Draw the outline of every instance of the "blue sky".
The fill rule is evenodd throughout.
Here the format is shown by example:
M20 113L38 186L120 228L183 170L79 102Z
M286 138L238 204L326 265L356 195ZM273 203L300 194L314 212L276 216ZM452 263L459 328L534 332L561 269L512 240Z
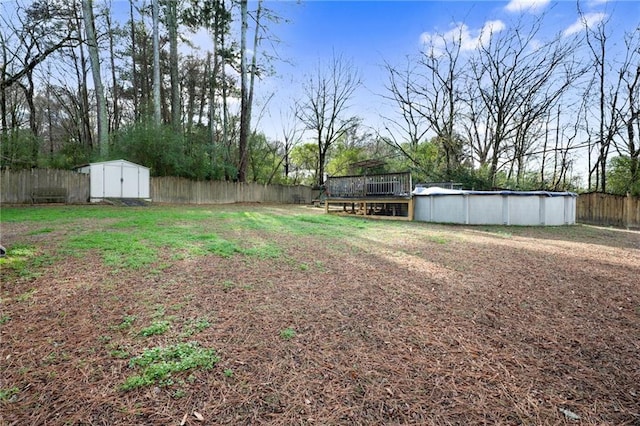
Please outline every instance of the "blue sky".
M280 24L274 31L282 41L278 47L278 54L292 63L276 63L277 78L262 83L264 92L277 91L282 98L299 96L297 88L304 75L312 71L322 61L331 57L333 51L351 59L360 72L364 84L353 104L352 113L364 116L372 127L376 108L381 101L379 94L383 93L387 77L381 66L385 61L402 66L407 55L417 55L430 34L445 33L462 25L466 25L469 47L473 45L481 30L489 22L505 26L514 25L516 20L542 17L544 23L539 37L551 37L569 30L579 21L576 1L521 0L507 1L312 1L299 3L292 1L267 1L266 4L290 20L288 24ZM640 26L640 1L617 1L587 0L581 2L582 11L593 23L603 18L609 19L608 28L612 30L611 41L622 43L622 32ZM270 110L278 109L279 105L273 105Z
M282 42L278 47L278 54L291 63L276 63L277 76L260 82L260 92L265 96L275 93L267 108L268 112L258 126L271 138L279 138L279 111L295 100L300 100L300 85L305 75L317 68L318 63L328 59L334 51L352 60L361 73L363 85L354 98L349 113L364 118L364 124L376 129L381 127L381 117L390 115L390 108L380 95L385 93L386 74L382 67L385 61L400 66L406 65L406 57L419 54L425 41L437 33L442 34L463 28L465 36L463 43L468 49L474 48L483 27L491 25L494 30L515 25L520 18L525 22L538 18L542 18L542 26L538 36L541 40L561 34L569 35L583 30L575 1L526 0L498 1L311 1L299 3L292 1L266 1L267 5L291 21L287 24L278 25L274 30ZM612 50L607 53L611 59L617 54L616 45L623 46L623 33L640 27L640 1L581 0L580 7L587 22L592 25L603 19L608 19L607 29Z

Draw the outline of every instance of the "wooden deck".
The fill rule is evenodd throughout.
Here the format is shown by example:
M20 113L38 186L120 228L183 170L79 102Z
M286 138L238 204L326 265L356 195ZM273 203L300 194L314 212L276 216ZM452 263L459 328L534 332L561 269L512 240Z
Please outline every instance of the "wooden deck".
M335 177L328 178L326 183L327 195L325 202L325 212L330 213L355 214L375 218L402 220L413 220L413 206L411 176L409 172L404 173L393 173L374 175L366 175Z

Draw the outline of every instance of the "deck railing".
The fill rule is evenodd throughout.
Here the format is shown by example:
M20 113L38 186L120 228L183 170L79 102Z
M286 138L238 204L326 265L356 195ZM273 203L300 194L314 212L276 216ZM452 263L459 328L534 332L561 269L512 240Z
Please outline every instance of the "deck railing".
M405 172L401 173L392 173L373 175L343 176L341 177L329 177L326 182L327 193L327 197L332 198L394 197L409 197L411 193L412 187L411 176L410 172Z

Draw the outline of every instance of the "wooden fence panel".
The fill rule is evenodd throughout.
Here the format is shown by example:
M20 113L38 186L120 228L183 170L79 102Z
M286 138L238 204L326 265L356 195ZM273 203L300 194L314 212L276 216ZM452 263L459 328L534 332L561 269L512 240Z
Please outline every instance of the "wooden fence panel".
M640 197L623 196L601 193L588 193L579 195L576 205L576 218L577 222L606 226L613 226L631 228L640 228Z
M52 187L63 188L67 189L67 203L83 203L88 201L90 192L89 179L88 175L66 170L46 169L30 169L17 171L7 170L3 170L0 174L0 202L5 203L14 203L18 204L31 202L31 195L32 191L38 188Z
M192 181L187 179L174 177L153 177L151 181L151 199L156 202L194 204L256 203L260 202L286 204L302 200L308 204L312 201L314 194L311 188L306 186L265 185L254 183L241 183L225 181Z
M158 202L185 204L217 204L246 202L251 203L263 202L284 204L302 202L311 203L315 194L309 186L264 185L255 183L242 183L223 181L192 181L184 178L168 177L155 177L150 179L150 195L153 201ZM0 171L0 202L13 204L30 203L32 191L36 188L51 187L67 188L69 203L83 203L88 201L90 193L90 179L89 175L66 170L40 169L14 171L8 170Z

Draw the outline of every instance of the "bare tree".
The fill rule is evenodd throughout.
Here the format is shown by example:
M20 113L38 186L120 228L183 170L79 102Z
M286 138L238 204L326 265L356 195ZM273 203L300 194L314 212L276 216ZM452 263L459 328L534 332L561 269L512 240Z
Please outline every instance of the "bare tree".
M422 167L414 152L420 142L424 141L427 134L432 128L426 113L423 109L423 102L415 87L418 83L419 77L416 73L415 67L408 59L406 69L402 70L387 63L384 66L388 75L387 92L383 97L391 102L399 111L396 117L384 117L384 124L385 133L379 135L383 141L399 152L416 167Z
M37 117L38 113L35 102L36 94L36 85L34 79L34 73L39 65L63 48L78 45L78 38L73 35L77 27L74 20L73 8L53 4L47 1L33 2L25 7L21 2L16 3L13 13L0 15L0 48L2 52L2 59L0 63L0 108L3 142L8 138L9 130L20 127L18 118L19 114L17 108L26 108L29 127L33 141L30 163L35 164L38 154L37 136L40 130ZM21 89L25 97L17 97L16 88ZM27 104L20 107L16 102L20 100Z
M424 105L421 109L435 134L439 149L442 154L445 169L443 179L450 179L453 172L464 160L461 139L456 130L456 123L460 118L462 105L461 98L461 88L464 75L461 62L461 53L463 41L463 29L460 25L457 30L447 35L439 35L431 41L424 51L419 62L420 68L423 72L422 86L414 88L424 101Z
M293 106L285 112L280 111L280 128L282 139L280 148L282 154L279 166L284 162L284 171L285 179L289 177L291 166L291 152L293 149L301 140L303 132L297 125L296 120L297 113L295 110L295 103L292 103ZM269 180L269 181L273 180L273 173Z
M630 184L639 180L638 164L640 153L640 27L624 35L625 48L624 58L610 58L611 47L614 42L609 39L608 18L588 27L586 19L579 9L585 26L585 36L592 58L593 75L590 85L585 94L586 98L597 100L597 114L584 116L585 130L589 136L589 187L602 192L607 192L607 167L612 147L622 156L629 159ZM595 160L591 157L595 150Z
M597 97L598 113L594 120L589 119L586 123L587 132L590 136L593 132L591 123L596 123L596 145L589 147L589 171L588 180L590 189L594 173L595 175L595 190L606 191L606 168L608 156L614 137L618 132L617 107L621 81L617 80L616 87L612 89L606 87L609 75L609 66L606 55L608 51L607 43L608 36L606 27L607 23L606 19L599 22L594 26L588 26L586 19L579 10L585 26L585 38L592 55L594 73L586 96L590 96L595 89L595 96ZM598 153L595 162L591 164L591 155L592 149L597 149Z
M361 84L359 74L351 62L334 53L330 62L324 68L320 63L315 73L307 77L307 81L303 85L303 101L298 110L298 117L307 129L312 132L317 144L317 155L318 159L316 175L316 185L321 186L324 182L324 173L328 152L332 145L350 129L358 124L358 120L354 117L345 117L349 108L349 103L355 92Z
M388 121L386 127L388 134L384 139L388 141L416 166L428 174L433 174L435 170L427 170L431 165L421 164L424 160L415 156L414 152L420 142L425 142L425 137L430 133L438 147L444 168L442 179L448 179L463 160L461 139L454 128L460 117L462 76L461 55L463 31L461 26L457 31L432 36L413 65L409 60L406 70L402 72L387 64L385 67L389 76L388 97L400 109L399 119ZM395 129L399 129L403 139L398 140L389 127L389 123Z
M626 55L620 66L619 75L621 93L621 100L618 105L617 114L621 127L620 138L615 143L615 147L618 154L629 158L629 188L640 183L640 26L636 31L625 34Z
M470 62L472 92L478 95L467 99L467 109L472 127L467 132L481 165L488 161L489 178L492 185L496 185L496 175L502 164L515 164L519 178L523 170L523 166L534 141L540 136L539 131L550 111L578 76L584 73L586 68L577 67L573 60L576 42L559 36L540 45L536 42L541 22L541 17L527 28L520 24L504 32L490 34L488 38L482 37L477 50Z

